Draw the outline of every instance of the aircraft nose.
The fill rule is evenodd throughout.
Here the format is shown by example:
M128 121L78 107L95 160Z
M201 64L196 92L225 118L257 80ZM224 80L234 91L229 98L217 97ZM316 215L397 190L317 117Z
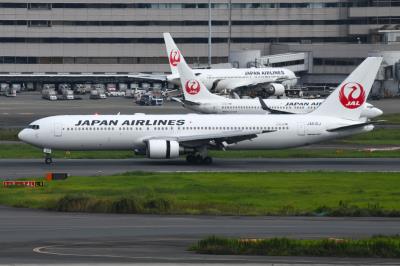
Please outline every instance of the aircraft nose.
M31 135L29 131L26 129L24 129L18 133L18 139L24 142L29 143L31 139Z
M18 139L22 141L25 141L26 139L26 130L24 129L18 133Z

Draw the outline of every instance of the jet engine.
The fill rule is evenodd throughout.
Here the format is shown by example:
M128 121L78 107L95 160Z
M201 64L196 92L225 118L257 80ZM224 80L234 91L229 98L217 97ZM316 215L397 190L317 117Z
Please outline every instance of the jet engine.
M276 83L272 83L264 89L265 93L266 93L270 96L280 96L284 95L285 89L284 85Z
M147 145L146 154L148 158L157 159L164 159L175 158L179 157L179 144L177 141L163 140L158 140L154 139L156 140L148 140Z

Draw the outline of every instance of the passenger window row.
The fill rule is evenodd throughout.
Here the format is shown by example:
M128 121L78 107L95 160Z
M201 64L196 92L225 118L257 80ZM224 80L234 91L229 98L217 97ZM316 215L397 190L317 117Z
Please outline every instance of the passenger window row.
M274 127L264 126L266 127L224 127L218 126L220 127L177 127L177 130L288 130L289 128L288 126ZM68 127L62 129L65 131L113 131L117 129L113 127ZM145 128L147 131L152 130L157 131L161 131L174 130L174 127L147 127ZM141 127L119 127L118 130L121 131L140 131L145 130ZM30 125L29 128L33 128Z

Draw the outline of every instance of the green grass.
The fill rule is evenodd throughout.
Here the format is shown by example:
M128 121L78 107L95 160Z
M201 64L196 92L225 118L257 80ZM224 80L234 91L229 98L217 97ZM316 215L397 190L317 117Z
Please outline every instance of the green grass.
M135 155L130 151L75 151L71 152L61 151L54 151L52 154L54 158L59 158L82 159L118 159L131 158ZM27 144L21 143L11 144L0 144L0 159L13 158L17 159L40 158L44 157L42 150Z
M395 113L397 114L383 114L383 115L378 117L375 119L373 120L384 120L389 124L400 124L400 113Z
M276 256L309 256L332 257L363 257L386 258L400 258L400 236L376 236L369 238L356 240L350 239L334 239L306 240L283 238L259 239L235 239L212 236L205 239L201 240L190 248L190 250L203 254L234 255L253 255Z
M188 214L237 215L307 215L330 216L400 216L400 194L398 189L400 173L350 173L344 172L278 173L149 173L135 172L111 176L81 177L71 177L64 181L47 182L44 188L1 188L0 193L0 204L4 205L67 211L110 212L147 213Z
M20 130L21 129L0 129L0 140L3 141L18 141L18 134Z
M361 150L324 149L303 149L265 150L224 151L210 151L210 156L217 158L369 158L396 158L400 157L400 150L394 151L376 151L372 152ZM73 151L69 152L61 151L54 151L52 155L55 159L59 158L76 159L117 159L140 158L145 158L142 156L135 156L133 152L129 151ZM22 143L18 143L16 144L0 144L0 159L13 158L17 159L44 158L43 153L41 149Z
M337 141L337 142L341 143L354 144L377 145L400 145L400 130L398 129L376 129L370 132L357 135L350 137Z

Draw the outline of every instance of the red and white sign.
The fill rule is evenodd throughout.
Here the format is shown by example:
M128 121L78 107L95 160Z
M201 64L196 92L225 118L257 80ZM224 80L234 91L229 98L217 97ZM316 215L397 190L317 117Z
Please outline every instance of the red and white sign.
M365 101L366 100L365 91L362 85L358 83L352 82L350 82L345 84L340 88L339 97L340 101L344 107L348 108L349 109L355 109L363 105Z
M43 186L43 182L31 181L3 181L3 187L32 187Z
M185 84L185 88L186 92L192 95L199 93L200 89L200 83L196 80L188 80Z
M171 50L169 58L170 65L174 66L175 68L180 62L180 57L181 59L180 52L179 50L172 49L174 50Z

